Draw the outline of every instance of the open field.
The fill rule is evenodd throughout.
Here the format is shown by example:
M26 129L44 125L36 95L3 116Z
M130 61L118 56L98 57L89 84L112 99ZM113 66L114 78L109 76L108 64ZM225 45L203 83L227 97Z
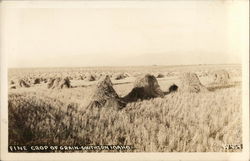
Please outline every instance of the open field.
M9 139L9 144L14 145L109 145L130 145L134 146L133 152L208 152L241 151L240 149L236 150L230 150L223 148L229 144L242 144L242 123L241 94L241 65L198 65L196 66L163 66L129 67L57 68L9 69ZM162 98L155 98L135 101L127 103L124 108L118 109L114 107L92 108L87 108L88 104L91 100L92 93L100 77L105 75L109 75L113 84L113 88L121 98L127 95L132 89L137 76L149 73L156 77L160 87L166 93L169 91L169 87L174 84L180 87L181 84L180 75L187 72L196 73L200 81L208 90L204 92L193 93L177 91L169 93ZM218 70L226 70L230 76L228 84L213 84L212 72ZM49 79L69 77L70 82L70 88L58 88L52 89L48 87ZM19 80L23 80L28 84L26 87L17 85ZM39 80L35 84L37 77ZM94 77L93 80L90 75Z

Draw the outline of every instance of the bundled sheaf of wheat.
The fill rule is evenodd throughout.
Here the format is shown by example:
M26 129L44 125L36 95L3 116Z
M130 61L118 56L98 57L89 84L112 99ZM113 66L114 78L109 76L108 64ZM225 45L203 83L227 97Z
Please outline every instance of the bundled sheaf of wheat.
M229 79L230 79L229 73L225 70L218 70L216 71L215 71L212 73L214 81L213 83L217 84L221 84L225 85L229 83Z
M164 94L159 85L157 80L153 75L147 74L139 77L135 80L133 89L122 99L126 102L132 102L136 101L140 99L140 100L153 98L160 97L164 97Z
M198 76L197 75L197 74L189 72L185 73L184 73L180 76L181 82L179 89L179 91L186 92L195 93L204 92L208 91L206 87L202 84L201 83Z
M121 100L116 92L113 87L113 85L108 75L104 76L100 79L95 88L93 91L91 100L88 106L88 108L93 108L97 107L98 108L110 106L111 107L115 107L120 108L125 107L126 103Z

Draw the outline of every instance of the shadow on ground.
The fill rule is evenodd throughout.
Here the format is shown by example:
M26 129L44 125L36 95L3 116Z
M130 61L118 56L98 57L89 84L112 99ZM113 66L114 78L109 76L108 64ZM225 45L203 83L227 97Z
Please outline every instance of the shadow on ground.
M222 89L236 87L236 86L240 86L241 84L241 82L232 82L234 83L226 84L209 84L207 87L208 90L210 91L214 91Z

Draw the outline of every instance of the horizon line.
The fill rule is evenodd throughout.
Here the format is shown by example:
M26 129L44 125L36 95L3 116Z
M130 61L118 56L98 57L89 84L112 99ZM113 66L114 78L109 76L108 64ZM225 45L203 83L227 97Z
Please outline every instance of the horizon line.
M109 65L104 65L88 66L54 66L48 67L44 66L44 67L43 66L31 67L6 67L9 69L17 69L15 68L24 69L37 68L93 68L100 67L104 68L111 67L119 67L117 68L122 67L149 67L166 66L170 67L173 66L201 66L205 65L203 66L212 65L242 65L242 63L224 63L226 64L221 63L219 64L188 64L176 65L178 64L174 65L159 65L155 64L151 65L122 65L118 66L114 65L115 66Z

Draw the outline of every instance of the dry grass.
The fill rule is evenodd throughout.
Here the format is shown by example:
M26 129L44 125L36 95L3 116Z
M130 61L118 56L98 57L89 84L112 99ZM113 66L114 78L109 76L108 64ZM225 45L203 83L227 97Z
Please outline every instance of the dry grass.
M171 93L162 98L158 98L130 103L123 109L119 110L112 107L87 109L86 107L90 98L89 94L93 87L92 86L67 89L50 90L39 86L28 88L12 89L9 93L9 144L24 145L39 144L82 145L134 145L134 152L220 152L227 151L222 147L226 144L242 144L242 135L241 88L240 84L236 84L227 88L222 87L214 88L213 90L201 93L187 93L177 92ZM120 97L126 95L132 88L132 83L115 85L114 87ZM172 80L166 78L158 83L164 91L169 88L168 84L172 84Z

